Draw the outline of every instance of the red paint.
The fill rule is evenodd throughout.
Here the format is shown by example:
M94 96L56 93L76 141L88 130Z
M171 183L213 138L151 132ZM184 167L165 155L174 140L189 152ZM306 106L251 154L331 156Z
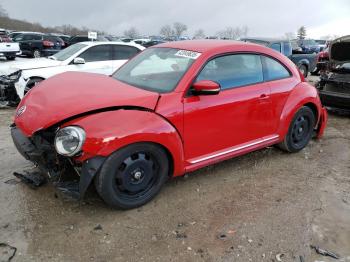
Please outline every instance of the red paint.
M81 126L86 132L87 136L82 155L74 160L80 162L97 155L107 156L119 149L132 143L145 142L156 143L166 148L173 161L174 176L235 156L244 154L282 141L287 132L291 120L298 109L305 105L312 106L317 112L318 136L322 136L327 120L327 112L322 106L315 88L302 80L298 70L289 59L271 49L258 45L229 41L187 41L167 43L152 48L169 47L190 50L202 53L185 74L173 92L160 94L136 88L117 81L111 78L94 74L74 73L66 73L44 81L24 98L19 106L27 106L25 113L15 119L15 123L29 137L38 130L47 128L59 122L63 122L62 126L75 125ZM188 95L194 80L204 64L211 58L218 55L238 52L257 53L273 57L285 65L293 75L289 78L221 91L218 95ZM74 116L103 108L109 108L111 110L73 118ZM203 83L213 89L212 83ZM66 122L67 117L73 119Z

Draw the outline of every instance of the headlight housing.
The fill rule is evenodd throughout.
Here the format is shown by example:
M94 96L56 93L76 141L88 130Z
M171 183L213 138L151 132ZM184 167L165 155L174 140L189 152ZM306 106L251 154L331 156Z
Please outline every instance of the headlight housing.
M69 126L58 130L55 137L55 148L58 153L64 156L73 156L80 152L83 145L85 141L86 136L85 132L81 127L75 126Z

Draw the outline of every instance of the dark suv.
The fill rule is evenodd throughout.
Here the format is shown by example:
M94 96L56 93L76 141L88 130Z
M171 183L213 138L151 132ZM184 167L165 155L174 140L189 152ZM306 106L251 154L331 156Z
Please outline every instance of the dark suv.
M24 33L16 36L13 40L14 42L18 42L23 55L25 55L37 58L43 56L50 56L55 54L61 50L64 45L64 41L60 38L56 36L48 35L37 33Z

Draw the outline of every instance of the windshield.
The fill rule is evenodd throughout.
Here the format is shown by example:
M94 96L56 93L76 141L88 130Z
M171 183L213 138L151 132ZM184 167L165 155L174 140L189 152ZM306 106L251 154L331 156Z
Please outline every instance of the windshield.
M191 51L168 48L152 48L144 51L137 56L117 71L113 76L115 79L140 88L162 93L172 91L178 83L187 70L200 55L200 53Z
M303 44L306 45L316 45L318 44L314 41L316 40L303 40Z
M52 56L54 60L63 61L67 59L79 51L87 46L88 45L77 43L79 44L75 44L66 48Z

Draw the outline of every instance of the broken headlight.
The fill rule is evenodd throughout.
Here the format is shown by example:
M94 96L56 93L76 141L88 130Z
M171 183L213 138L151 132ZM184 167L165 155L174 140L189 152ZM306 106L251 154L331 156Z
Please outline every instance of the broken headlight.
M60 154L64 156L73 156L80 152L83 145L84 144L86 135L84 130L82 128L75 126L69 126L58 130L55 137L55 145L56 151Z
M20 78L22 71L20 70L17 71L12 73L8 75L7 74L7 79L14 81L16 81Z

